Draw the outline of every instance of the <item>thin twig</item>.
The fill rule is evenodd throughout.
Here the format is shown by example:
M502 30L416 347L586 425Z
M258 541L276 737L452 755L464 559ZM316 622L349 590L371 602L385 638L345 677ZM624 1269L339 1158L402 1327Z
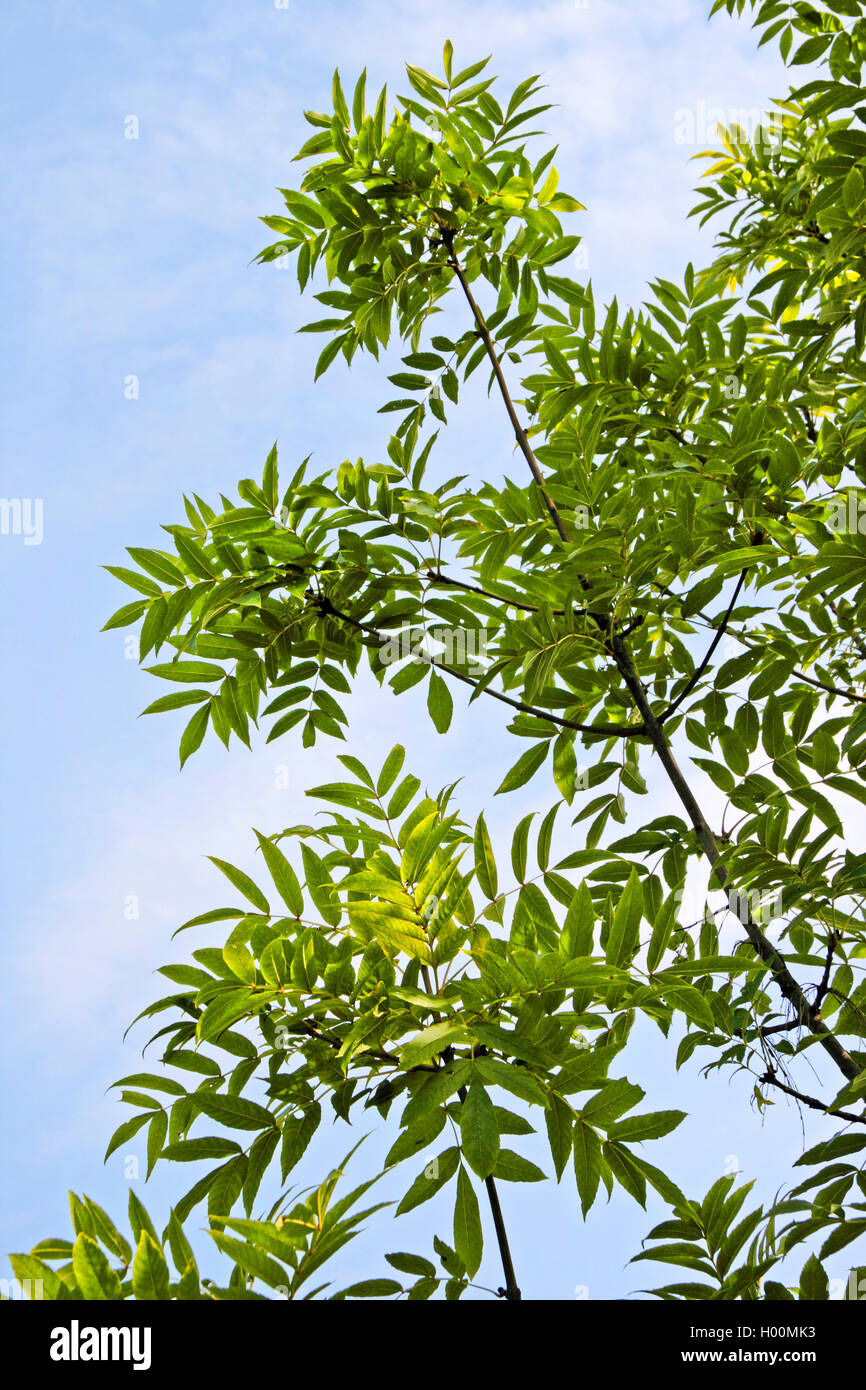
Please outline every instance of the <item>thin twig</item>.
M813 1006L815 1013L819 1011L830 988L830 975L835 947L839 942L839 938L836 932L831 930L829 935L827 953L823 974L817 990Z
M486 686L481 688L481 692L521 712L575 731L609 737L634 737L643 736L645 732L643 725L584 724L558 716ZM316 605L323 614L344 622L364 632L381 644L388 640L387 636L369 624L365 623L334 607L325 596L316 598ZM432 666L477 689L480 682L428 654L423 658Z
M715 636L702 661L679 696L671 703L665 711L658 716L660 725L664 723L676 710L695 687L709 664L715 650L722 638L735 607L741 590L749 570L744 569L741 573L729 606L719 626Z
M518 444L529 466L555 528L561 540L568 543L570 538L557 507L547 490L546 482L525 429L520 422L504 376L499 358L491 335L484 318L475 300L463 269L454 251L455 231L443 228L442 239L449 252L448 265L454 272L460 284L476 323L478 333L484 343Z
M759 1084L767 1084L781 1090L809 1108L847 1120L853 1123L866 1123L866 1114L857 1115L849 1111L836 1109L826 1105L820 1101L797 1090L778 1080L771 1070L759 1078Z
M428 570L424 577L432 583L448 587L455 587L482 597L487 598L519 610L531 613L537 613L540 609L535 605L523 602L503 594L499 594L437 571ZM588 610L581 608L571 608L570 612L577 616L584 616ZM567 610L554 608L550 610L554 616L564 616Z
M850 702L866 704L866 696L860 695L852 689L845 689L819 680L810 676L797 667L791 671L791 676L829 694L836 695ZM747 637L737 630L728 628L729 635L749 650L763 650L766 644ZM667 586L656 580L649 581L658 589L674 600L680 600L682 596L675 593ZM701 619L712 631L717 624L702 610L698 610L693 616Z

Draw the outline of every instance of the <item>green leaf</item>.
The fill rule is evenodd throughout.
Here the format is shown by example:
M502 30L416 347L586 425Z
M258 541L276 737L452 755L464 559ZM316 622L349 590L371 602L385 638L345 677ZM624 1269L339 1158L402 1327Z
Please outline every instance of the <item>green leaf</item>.
M466 1169L461 1164L458 1175L453 1227L455 1249L471 1278L476 1274L480 1266L483 1248L483 1239L478 1200Z
M574 1127L573 1142L573 1156L576 1181L581 1203L582 1213L585 1218L595 1199L602 1173L603 1160L601 1142L596 1132L579 1117Z
M382 797L390 790L403 765L405 758L405 749L400 745L396 745L389 754L383 766L376 785L377 794Z
M146 1178L149 1178L157 1161L161 1154L168 1128L168 1114L163 1110L159 1110L153 1116L148 1130L147 1153L147 1169Z
M250 877L234 866L222 860L212 856L207 856L210 860L248 900L260 911L266 914L270 915L270 907L268 902L261 891Z
M222 954L224 962L236 977L243 983L251 987L257 983L257 973L254 959L250 951L242 944L238 942L230 942L223 950Z
M527 857L527 850L529 831L535 812L531 812L520 821L514 833L511 850L512 866L515 877L521 885L525 880Z
M617 967L626 967L636 951L639 943L639 928L643 910L643 889L637 870L633 868L615 909L605 948L605 954L608 964Z
M374 1278L357 1283L341 1291L341 1298L388 1298L403 1292L402 1286L399 1282L383 1278Z
M424 1029L400 1049L400 1066L405 1070L424 1064L440 1054L447 1047L469 1044L471 1036L462 1022L451 1020L444 1020Z
M166 583L171 586L184 584L184 574L175 561L161 552L138 548L128 548L127 552L138 565L162 583Z
M461 1132L463 1153L468 1163L480 1178L487 1178L496 1167L500 1149L498 1124L494 1107L484 1086L476 1080L470 1086L461 1110Z
M349 915L355 935L365 943L375 941L389 957L396 958L401 952L420 960L428 960L430 949L425 929L413 914L389 903L373 901L358 903L349 901Z
M690 1021L707 1030L712 1030L715 1025L711 1009L701 993L696 988L682 983L668 982L668 977L663 981L661 976L657 976L655 982L661 997L668 1005L684 1014Z
M511 1150L507 1149L501 1149L493 1172L493 1176L503 1181L514 1182L534 1182L546 1180L546 1175L538 1166Z
M248 1166L248 1160L246 1154L238 1154L227 1163L218 1168L208 1189L207 1198L208 1215L212 1224L228 1216L242 1192Z
M577 768L577 761L574 749L574 740L569 730L563 730L554 742L553 749L553 775L556 786L565 800L570 805L574 798L576 788Z
M302 1117L291 1117L283 1121L283 1134L281 1150L281 1180L285 1182L287 1175L300 1160L307 1148L321 1121L321 1105L317 1102L313 1102Z
M198 1109L208 1117L230 1128L248 1130L259 1130L272 1128L275 1124L275 1117L261 1105L238 1096L220 1094L212 1091L202 1090L194 1093L193 1099Z
M476 825L474 843L475 870L479 885L487 898L492 901L497 895L497 870L488 830L482 813L479 817Z
M445 1114L441 1107L432 1110L419 1119L413 1118L411 1122L404 1117L402 1122L405 1126L385 1157L385 1168L401 1162L410 1157L415 1157L419 1152L428 1147L438 1136L445 1124Z
M585 1104L582 1111L583 1121L607 1130L626 1111L638 1103L644 1096L643 1089L624 1078L618 1078L610 1081Z
M150 1113L146 1112L122 1123L115 1131L106 1150L104 1157L104 1162L123 1144L135 1135L140 1128L150 1120Z
M258 1135L249 1151L247 1168L244 1178L242 1193L245 1213L250 1214L262 1180L281 1138L280 1131L275 1127Z
M117 1275L111 1268L107 1258L95 1240L82 1231L75 1241L72 1256L72 1266L76 1282L84 1299L94 1301L120 1300L122 1296L120 1280Z
M332 926L339 925L342 915L340 905L328 871L324 863L306 843L301 843L301 850L307 891L314 905L326 923Z
M206 1158L222 1157L239 1152L239 1146L235 1142L216 1136L208 1136L190 1140L181 1140L168 1145L163 1151L163 1157L172 1161L190 1162Z
M450 726L453 712L453 702L450 692L446 683L435 671L431 671L427 705L432 720L435 727L440 734L444 734Z
M142 715L161 712L165 712L190 705L200 703L211 698L210 692L199 690L179 691L160 698L142 711Z
M548 244L542 252L535 254L534 263L539 266L547 267L566 258L576 249L580 242L580 238L574 236L558 238Z
M123 567L113 566L104 566L107 572L124 583L150 598L159 597L162 591L159 584L149 577Z
M210 1235L220 1250L227 1255L245 1272L261 1280L272 1289L288 1288L290 1281L287 1271L273 1259L250 1243L239 1241L225 1235L221 1231L212 1229Z
M603 1155L614 1178L641 1206L645 1208L646 1196L646 1183L643 1173L630 1152L617 1142L610 1141L603 1144Z
M559 942L559 952L566 959L574 959L592 955L596 915L588 885L585 881L580 884L570 903L562 929Z
M182 735L179 748L180 765L181 769L192 753L196 751L203 741L211 714L211 705L207 704L198 709L186 726Z
M262 491L269 507L272 512L276 511L279 500L278 465L278 455L276 442L268 453L264 467L262 483Z
M138 621L148 609L148 604L146 600L142 600L125 605L115 612L103 626L102 631L112 630L116 628L129 626Z
M800 1300L823 1301L829 1299L829 1283L827 1275L816 1256L811 1255L801 1271L799 1287Z
M22 1254L12 1254L8 1257L15 1276L27 1297L33 1300L41 1297L47 1301L57 1301L62 1297L65 1287L56 1273L36 1255L35 1251L67 1259L72 1255L72 1247L67 1241L61 1253L59 1242L43 1242L30 1255Z
M761 738L764 749L770 758L774 759L782 756L790 750L790 740L786 733L781 708L778 700L775 695L770 695L767 700L763 717Z
M72 1252L72 1242L61 1238L51 1237L39 1242L30 1253L30 1255L42 1259L62 1259L69 1262Z
M146 668L149 673L173 681L196 684L201 682L223 681L226 673L222 667L210 663L199 661L176 661L168 663L160 664Z
M396 1208L396 1215L401 1215L415 1208L435 1195L451 1178L457 1170L459 1159L459 1151L455 1146L445 1150L427 1164L412 1184Z
M349 1284L348 1289L341 1290L341 1298L391 1298L396 1294L403 1294L403 1286L394 1279L361 1279L360 1284Z
M560 1180L571 1153L572 1143L573 1118L570 1106L557 1094L553 1092L549 1106L545 1111L545 1120L551 1152L558 1181Z
M173 1262L178 1273L183 1275L190 1265L196 1265L193 1252L173 1207L170 1212L169 1220L163 1238L163 1243L168 1240Z
M672 1131L686 1118L686 1113L673 1110L656 1112L632 1116L611 1126L608 1132L612 1138L629 1141L637 1141L660 1138Z
M387 1262L401 1273L406 1273L421 1277L434 1277L436 1273L435 1265L425 1258L413 1254L402 1252L395 1252L385 1256Z
M303 897L299 881L291 865L278 847L269 839L256 830L255 832L267 866L279 894L294 917L301 917L303 910Z
M132 1287L135 1298L140 1301L151 1301L168 1300L170 1296L170 1277L168 1267L161 1248L148 1231L142 1231L134 1258L132 1276Z
M511 768L502 781L495 794L501 794L512 791L527 783L544 762L548 751L548 743L538 743L526 751Z
M141 1232L147 1230L155 1240L157 1240L157 1234L150 1217L134 1190L130 1188L128 1204L129 1219L136 1245L140 1238Z

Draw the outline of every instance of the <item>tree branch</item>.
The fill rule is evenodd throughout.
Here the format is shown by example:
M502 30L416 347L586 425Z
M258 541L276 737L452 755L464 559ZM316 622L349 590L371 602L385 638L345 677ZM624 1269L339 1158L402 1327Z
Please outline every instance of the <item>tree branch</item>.
M507 1235L496 1186L492 1175L484 1179L487 1193L506 1281L504 1296L508 1301L520 1301L522 1297L521 1291L517 1283Z
M830 987L829 983L832 964L835 948L839 941L839 937L835 931L831 930L829 935L826 959L821 981L817 990L813 1006L815 1012L819 1011L828 992Z
M866 696L859 695L856 691L831 685L811 677L797 667L790 674L815 688L837 696L853 703L866 703ZM741 632L728 628L730 636L749 650L762 650L762 644L744 636ZM694 615L702 620L711 630L715 630L715 622L702 610L698 610ZM671 598L676 599L681 598L668 587L652 579L654 586Z
M712 874L721 889L727 889L729 905L744 927L747 936L760 958L767 964L777 985L806 1027L816 1035L841 1072L850 1080L860 1074L858 1065L823 1021L814 1012L800 985L790 972L784 959L744 907L736 890L729 888L730 876L721 856L716 839L675 759L661 724L652 710L627 648L621 637L614 636L610 641L613 655L644 723L645 729L693 826L699 843L712 868Z
M715 837L674 757L660 720L654 713L623 636L613 631L604 615L591 613L602 632L606 633L606 643L643 722L640 730L652 743L690 819L700 845L711 866L712 875L721 888L728 888L730 876L723 862ZM739 895L729 889L729 904L736 914L757 954L767 965L782 994L795 1009L797 1017L816 1035L843 1075L851 1080L861 1072L858 1065L823 1021L814 1013L801 987L789 970L783 957L746 910L744 920ZM479 334L485 344L515 436L539 488L558 535L564 542L570 539L556 506L548 494L544 478L525 431L519 422L489 330L469 286L453 247L455 232L445 229L441 235L450 255L448 264L458 278L475 320Z
M448 266L454 271L475 320L478 332L485 345L517 442L528 464L560 539L567 543L570 537L556 505L548 493L545 480L525 429L520 422L505 379L494 343L484 318L475 300L463 269L454 251L455 231L443 228L442 239L449 252Z
M503 594L499 594L458 579L452 576L445 575L438 571L428 570L424 577L432 583L448 587L455 587L478 596L484 597L525 612L535 613L539 611L536 605L523 602ZM570 611L575 615L582 616L586 615L587 610L582 608L574 608ZM564 616L565 609L551 609L554 616Z
M661 725L671 717L676 710L698 683L703 673L706 669L716 648L724 635L728 623L735 607L748 572L745 568L741 573L729 606L718 628L716 635L706 653L704 658L681 693L658 718Z
M866 1114L857 1115L849 1111L835 1109L831 1106L826 1105L816 1099L798 1091L778 1080L774 1072L769 1070L759 1078L759 1084L768 1084L782 1091L812 1109L847 1120L853 1123L866 1123Z
M610 737L636 737L645 735L644 725L582 724L538 708L486 686L481 688L481 692L521 712L552 723L559 727L572 729L578 732ZM318 596L315 601L316 605L323 614L344 622L374 638L381 645L388 641L388 637L371 625L354 618L333 606L325 596ZM432 666L477 690L480 682L429 655L424 658Z

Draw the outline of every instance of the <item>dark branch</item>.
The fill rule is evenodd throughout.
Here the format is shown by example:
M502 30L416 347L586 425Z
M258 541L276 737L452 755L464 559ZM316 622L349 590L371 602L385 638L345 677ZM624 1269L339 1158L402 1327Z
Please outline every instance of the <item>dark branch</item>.
M792 1088L778 1080L774 1072L768 1071L759 1078L759 1083L771 1085L794 1098L801 1103L812 1109L847 1120L853 1123L866 1123L866 1114L857 1115L849 1111L837 1109Z
M866 704L866 697L851 689L847 690L821 681L810 676L796 667L791 673L793 677L829 694L836 695L850 702ZM731 637L750 650L762 650L762 644L747 637L737 630L729 629ZM650 580L654 587L676 601L682 597L676 594L667 586L655 580ZM715 622L703 610L699 610L693 615L699 618L711 629L715 629Z
M556 505L548 493L545 480L525 429L520 422L506 382L490 331L472 293L464 271L454 252L453 245L455 234L453 230L443 229L442 238L450 253L449 266L454 272L460 284L477 326L478 332L485 345L517 442L532 473L555 528L561 540L568 544L570 537Z
M681 693L668 707L665 711L658 716L660 725L670 718L676 710L698 683L724 634L737 602L741 590L749 570L744 569L741 573L729 606L718 628L717 632L702 661Z
M819 1011L830 988L830 975L835 948L839 941L839 937L835 931L831 931L829 936L827 952L823 974L817 990L813 1006L815 1013Z
M858 1065L823 1021L813 1011L809 1001L779 952L772 944L748 911L743 914L738 895L729 887L730 875L722 859L716 839L675 759L663 729L651 707L624 640L615 636L611 642L611 650L643 721L645 729L690 819L700 845L712 868L712 876L720 887L729 892L729 901L757 954L767 965L782 994L794 1008L796 1015L818 1038L841 1072L850 1080L860 1074Z
M590 613L606 638L605 645L612 656L642 720L641 731L652 743L691 821L699 843L711 866L713 877L721 888L727 888L731 878L721 856L716 839L674 757L660 720L654 713L623 636L614 632L605 615ZM745 912L745 921L737 909L736 914L759 958L767 964L780 991L848 1079L860 1074L859 1066L827 1026L813 1010L801 987L789 970L784 959L749 913ZM558 535L564 542L570 539L557 508L547 491L544 477L526 434L519 422L489 330L469 287L466 277L453 249L455 233L444 228L442 238L451 255L448 264L458 278L483 340L515 435L541 493ZM730 900L738 899L736 893L729 889ZM454 672L461 679L473 684L471 679ZM828 689L804 676L807 682Z
M505 1225L495 1181L492 1176L487 1176L485 1183L506 1282L504 1297L510 1301L521 1301L522 1295L517 1282ZM466 1087L460 1087L457 1092L461 1105L465 1102L467 1095Z
M429 664L475 689L521 712L552 723L559 727L572 729L578 732L607 737L637 737L645 735L644 725L583 724L538 708L486 686L480 688L480 682L428 654L425 659ZM388 640L387 636L369 624L363 622L337 609L324 597L316 597L315 605L323 615L335 618L367 634L382 645Z
M432 583L447 587L455 587L467 592L490 599L516 609L531 613L537 613L538 609L536 605L526 603L505 595L496 593L450 576L444 575L440 572L427 570L425 578ZM570 611L579 616L585 615L586 610L581 608L575 608ZM564 616L565 610L561 609L552 609L552 613L556 616Z

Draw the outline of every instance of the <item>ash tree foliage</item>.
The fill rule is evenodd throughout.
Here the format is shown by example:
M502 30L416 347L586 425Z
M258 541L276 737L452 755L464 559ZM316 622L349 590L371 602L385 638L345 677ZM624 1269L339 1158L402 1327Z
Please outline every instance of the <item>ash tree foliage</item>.
M165 1067L117 1082L130 1109L107 1153L146 1133L148 1163L198 1164L161 1234L133 1195L130 1244L91 1200L72 1198L74 1241L46 1240L14 1265L53 1298L459 1298L467 1288L520 1299L506 1226L523 1182L563 1184L563 1235L618 1186L643 1206L649 1187L671 1208L635 1257L673 1266L661 1300L827 1299L829 1257L855 1262L866 1227L866 915L866 857L848 835L866 804L866 374L861 361L866 329L866 20L860 0L767 4L751 4L759 38L811 73L754 131L720 130L693 214L719 227L713 264L652 285L640 311L596 303L591 284L569 278L581 203L559 188L554 154L535 149L546 107L535 77L502 94L483 60L459 69L448 42L441 76L411 66L397 103L334 76L331 111L306 113L312 133L260 261L289 256L316 303L317 379L337 361L399 348L401 363L382 386L381 411L393 427L385 462L347 461L324 473L270 451L260 480L241 480L237 498L188 498L165 549L130 549L133 568L109 567L137 595L106 626L141 624L141 659L171 688L147 712L185 710L181 764L209 737L310 746L323 737L348 742L348 697L362 662L393 695L424 684L431 724L446 736L456 698L501 720L516 740L498 794L529 784L555 798L546 815L519 820L508 857L496 860L484 816L467 825L450 788L425 790L400 746L378 768L344 752L345 780L308 792L324 810L305 825L259 831L257 876L215 859L228 901L182 925L197 941L191 960L162 967L170 992L147 1008ZM733 1176L690 1198L652 1159L653 1141L687 1124L629 1080L629 1036L639 1016L669 1039L671 1067L698 1067L724 1096L768 1110L785 1096L830 1118L833 1135L802 1155L770 1204L756 1208ZM298 1163L334 1116L358 1133L387 1122L394 1137L384 1168L404 1179L397 1216L446 1191L454 1212L421 1253L388 1252L363 1284L336 1289L321 1267L378 1208L367 1181L338 1197L342 1168L313 1190L297 1185ZM504 483L452 475L446 429L474 372L487 379L490 449L514 438L514 462ZM231 1267L222 1286L200 1279L183 1224L200 1214ZM677 814L640 813L649 773L672 792ZM545 1171L520 1152L534 1129L549 1141ZM685 909L687 879L708 886L696 919ZM284 1188L268 1211L258 1203L264 1177ZM551 855L556 820L573 846L564 859ZM743 14L746 0L718 0L713 8ZM438 327L446 298L457 335Z

